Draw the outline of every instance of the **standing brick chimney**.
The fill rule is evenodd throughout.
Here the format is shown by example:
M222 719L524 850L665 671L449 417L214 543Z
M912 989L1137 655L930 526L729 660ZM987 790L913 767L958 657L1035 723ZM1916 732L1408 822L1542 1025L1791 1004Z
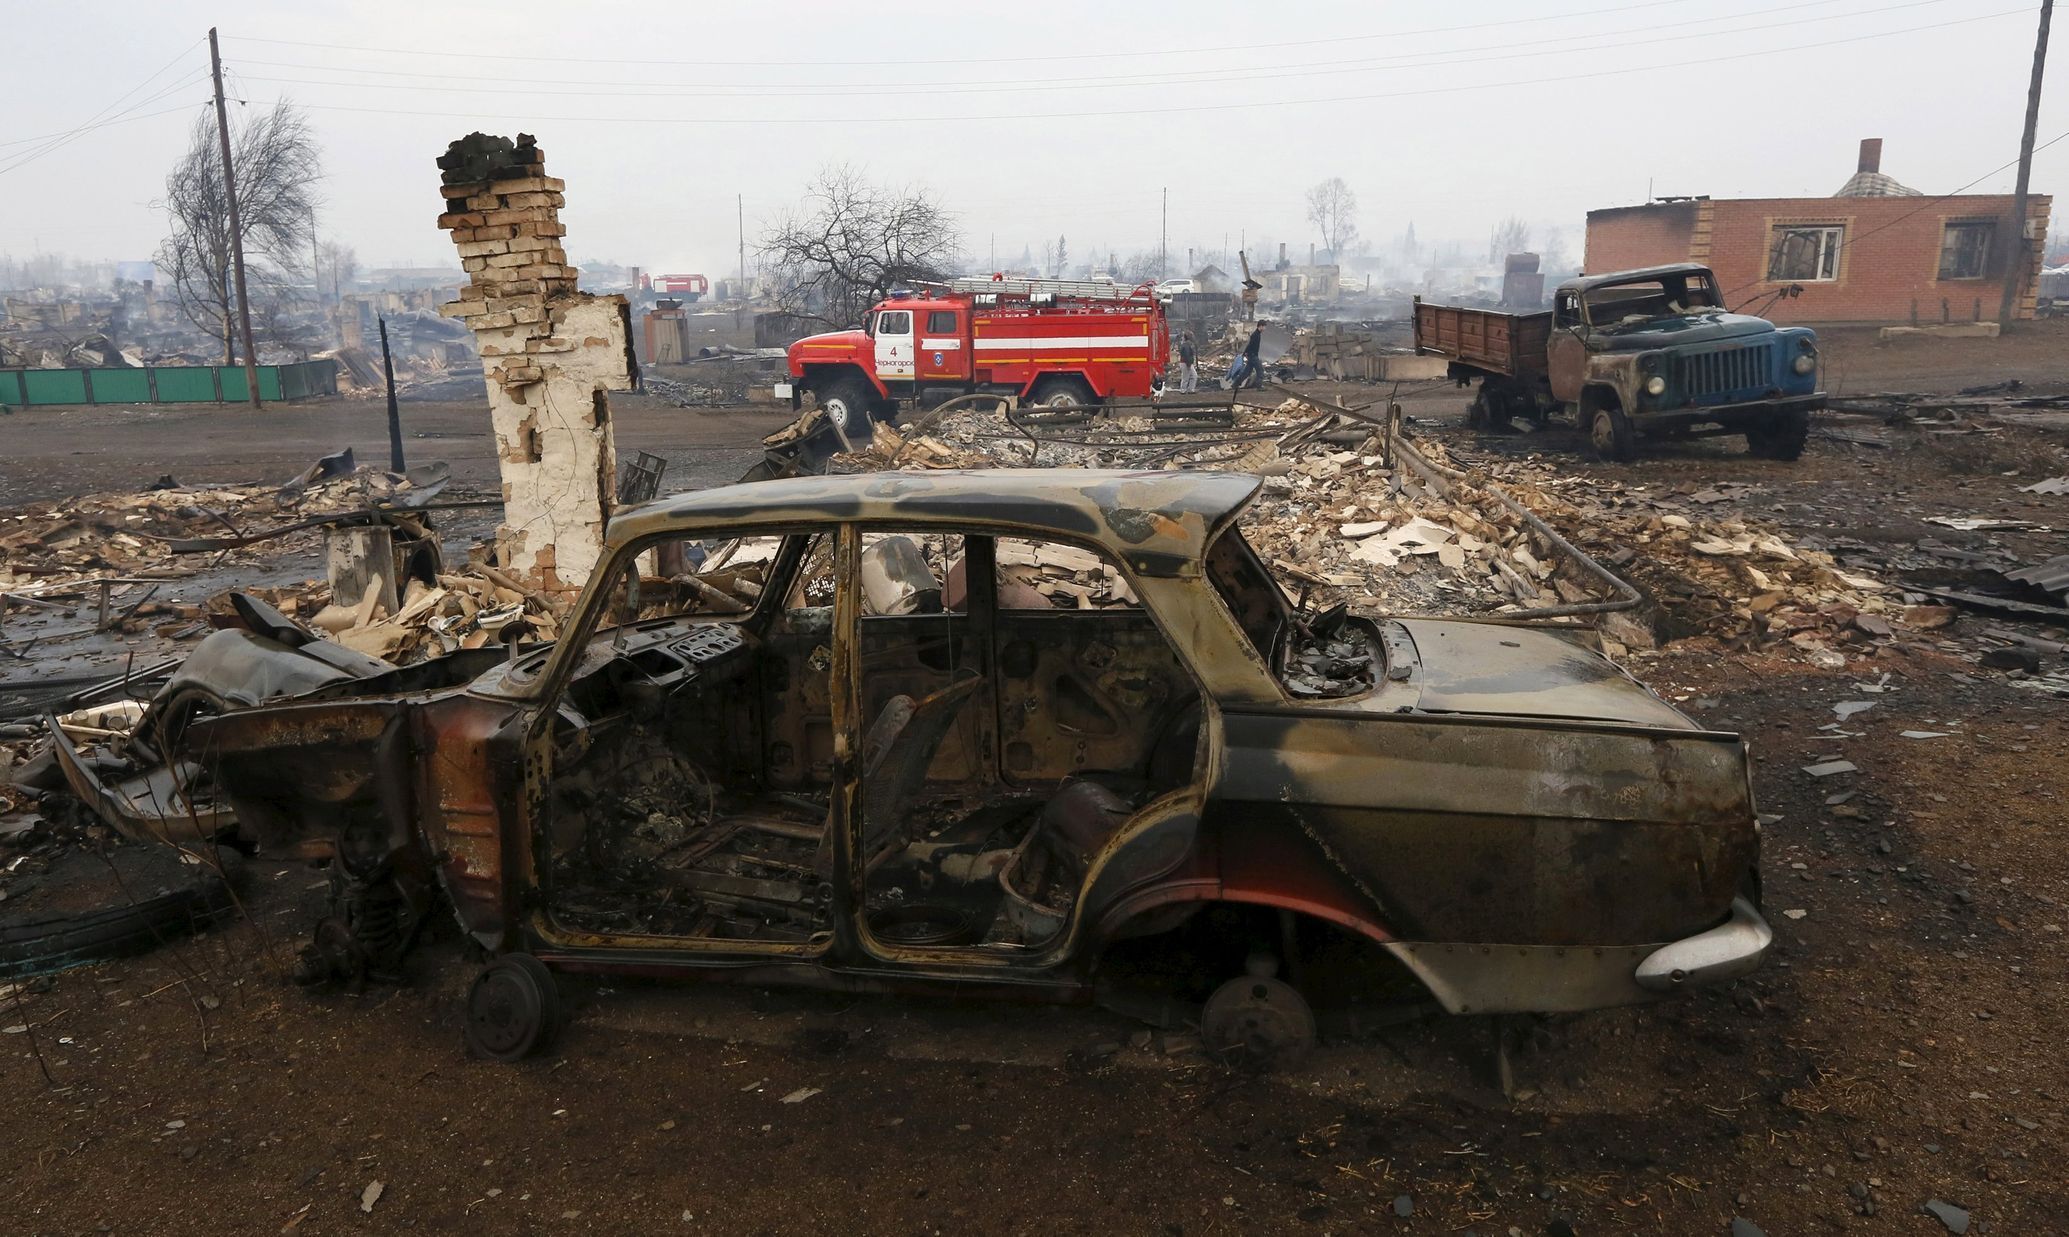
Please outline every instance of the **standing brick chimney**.
M1857 172L1864 173L1878 173L1883 140L1879 138L1861 139Z
M577 270L566 262L558 211L563 204L562 181L544 176L543 157L530 135L506 138L475 133L452 143L439 161L445 210L437 224L450 232L469 281L440 313L463 321L474 332L485 368L486 387L502 480L505 519L497 534L497 565L546 592L572 597L602 555L604 529L615 497L615 450L605 391L630 389L632 377L628 304L623 296L598 296L577 292Z

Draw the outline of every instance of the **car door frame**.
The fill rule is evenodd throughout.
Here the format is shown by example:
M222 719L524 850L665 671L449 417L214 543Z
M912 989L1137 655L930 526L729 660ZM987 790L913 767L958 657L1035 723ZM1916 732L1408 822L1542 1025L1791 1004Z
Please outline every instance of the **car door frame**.
M531 952L548 962L616 961L682 969L737 963L783 963L820 967L856 957L861 950L855 927L859 910L847 878L850 824L859 802L854 758L860 749L854 677L853 615L860 602L858 539L849 523L745 529L729 524L699 522L664 530L620 546L600 563L571 608L560 639L533 682L521 752L523 810L505 817L505 827L517 831L515 850L505 851L519 887L521 933ZM619 574L641 554L666 541L740 535L802 538L802 551L792 556L779 549L779 564L762 593L775 614L808 561L811 539L818 534L832 535L835 600L829 691L834 748L828 795L834 869L828 937L800 942L618 936L568 931L553 924L540 871L539 840L551 823L545 814L555 761L553 725L588 645L595 639ZM841 623L844 606L851 620Z

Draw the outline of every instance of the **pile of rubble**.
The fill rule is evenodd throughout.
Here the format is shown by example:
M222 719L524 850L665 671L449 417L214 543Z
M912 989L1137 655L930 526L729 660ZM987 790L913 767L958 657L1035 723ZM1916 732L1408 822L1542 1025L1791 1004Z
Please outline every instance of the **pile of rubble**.
M1107 418L1058 427L1000 411L960 412L901 434L883 429L867 449L836 458L836 470L1014 467L1218 467L1261 474L1265 486L1242 520L1245 534L1285 580L1316 602L1382 612L1549 616L1597 611L1612 651L1700 633L1728 641L1788 640L1815 664L1844 665L1843 647L1944 626L1953 611L1837 563L1834 556L1741 513L1728 513L1731 484L1681 494L1641 482L1598 481L1560 473L1550 460L1528 459L1462 467L1437 441L1405 432L1391 440L1385 418L1365 409L1336 408L1297 396L1272 407L1237 404L1229 425L1173 430L1175 412ZM1581 556L1628 579L1645 601L1616 614L1617 593Z
M1557 549L1525 527L1525 519L1475 488L1421 475L1405 464L1391 465L1384 419L1289 398L1275 407L1236 405L1231 423L1204 429L1171 429L1176 414L1126 416L1061 427L1037 424L999 411L961 413L908 437L882 428L867 449L836 458L835 468L849 472L893 468L1078 467L1213 467L1260 474L1265 487L1244 517L1243 531L1264 558L1322 605L1345 601L1355 609L1413 612L1497 613L1600 601L1599 584L1562 563Z
M428 507L445 490L451 475L442 463L402 474L357 466L349 450L320 460L286 485L187 486L168 476L142 492L91 494L0 511L0 652L102 632L180 640L198 637L212 628L211 615L228 612L227 591L204 600L178 599L180 583L300 552L314 554L327 528L381 524L395 544L411 551L420 578L435 580L440 567ZM325 580L310 580L277 587L244 589L292 617L305 618L321 610L329 596ZM489 608L508 606L509 600L477 587ZM439 507L495 505L486 501L443 504ZM83 618L91 622L53 627L52 622Z

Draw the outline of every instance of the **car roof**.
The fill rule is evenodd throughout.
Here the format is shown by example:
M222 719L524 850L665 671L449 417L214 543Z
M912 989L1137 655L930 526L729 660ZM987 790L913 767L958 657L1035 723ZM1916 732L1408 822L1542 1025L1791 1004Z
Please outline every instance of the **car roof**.
M1208 543L1249 503L1261 484L1259 477L1233 472L1063 469L1000 469L888 472L798 477L738 484L681 493L624 510L612 519L607 539L613 548L651 536L720 525L745 531L847 521L966 527L999 533L1091 542L1143 575L1183 575L1199 561Z
M1592 276L1582 275L1562 282L1559 286L1560 291L1572 290L1585 291L1598 287L1692 273L1709 273L1710 268L1698 263L1676 263L1607 273Z

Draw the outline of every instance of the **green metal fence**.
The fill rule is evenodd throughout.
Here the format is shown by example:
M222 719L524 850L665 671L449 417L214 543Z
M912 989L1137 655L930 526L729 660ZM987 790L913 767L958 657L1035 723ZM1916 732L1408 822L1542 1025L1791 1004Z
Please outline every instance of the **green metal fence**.
M167 367L74 369L0 369L0 404L32 405L214 402L235 403L247 401L246 373L242 367ZM336 393L336 361L326 359L283 365L263 365L256 367L261 398L270 401L291 401Z

